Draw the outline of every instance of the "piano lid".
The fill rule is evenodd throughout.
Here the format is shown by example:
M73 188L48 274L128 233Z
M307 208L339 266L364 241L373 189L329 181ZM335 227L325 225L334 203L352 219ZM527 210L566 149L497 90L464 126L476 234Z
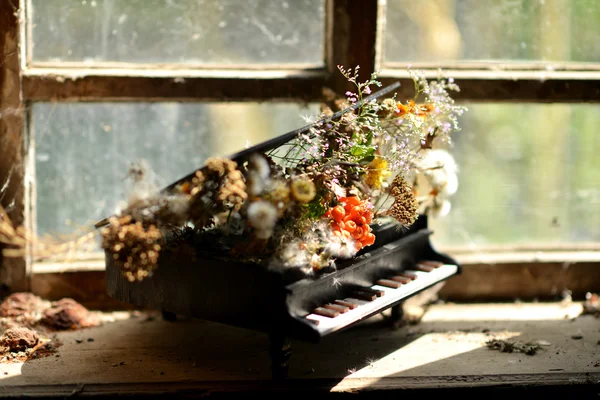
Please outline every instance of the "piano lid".
M315 122L225 157L215 156L206 160L205 165L160 190L139 192L139 196L131 196L125 208L114 215L95 224L97 228L102 227L103 247L113 259L121 261L123 272L130 280L144 280L158 267L161 252L179 240L191 237L194 251L212 251L219 256L283 270L292 269L303 274L323 274L336 269L339 261L352 259L362 252L373 250L386 237L380 229L385 218L392 218L401 229L410 227L435 204L437 192L427 174L440 166L421 162L458 127L454 122L463 110L456 105L446 90L454 90L455 85L441 77L432 87L421 75L414 75L415 91L413 99L395 99L398 82L379 90L372 90L371 86L381 88L381 84L373 77L365 82L357 82L357 72L341 71L357 88L337 98L323 99L333 111Z
M343 115L356 110L365 104L388 94L400 86L400 82L396 82L352 104L351 106L336 112L330 116L319 120L305 126L260 143L225 157L231 160L235 161L239 164L246 160L251 154L258 153L265 153L275 149L291 141L300 135L309 132L311 128L316 124L339 120ZM198 170L198 168L192 172L164 187L161 192L168 192L184 182L190 181ZM95 228L100 228L108 224L110 216L95 223ZM203 165L199 169L201 170L207 166Z

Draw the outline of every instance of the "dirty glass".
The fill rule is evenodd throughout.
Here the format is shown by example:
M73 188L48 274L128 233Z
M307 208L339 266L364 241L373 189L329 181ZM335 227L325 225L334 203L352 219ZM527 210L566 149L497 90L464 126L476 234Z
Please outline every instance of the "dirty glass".
M600 148L600 137L597 132L600 121L598 104L467 104L469 111L461 118L462 131L455 133L452 150L458 165L459 189L453 198L451 211L444 217L431 220L435 232L433 241L443 247L454 246L471 250L484 249L488 246L507 245L529 247L539 245L567 245L571 243L600 242L600 158L597 153Z
M508 62L513 63L538 61L551 63L572 62L600 62L600 2L596 0L435 0L424 1L403 0L386 0L386 4L383 62L439 62L458 61L481 62Z
M600 138L596 133L600 118L597 104L523 104L466 104L470 110L461 118L462 130L455 134L451 151L458 164L459 190L451 199L452 207L448 215L432 219L433 243L444 248L484 249L489 246L584 243L600 241L600 160L597 156ZM38 233L70 233L75 228L91 224L113 213L129 187L125 177L132 161L146 160L156 175L158 185L165 185L193 171L211 155L227 155L266 139L305 125L303 117L317 115L317 105L275 104L84 103L37 103L33 105Z
M306 125L303 117L318 114L317 107L294 104L247 103L207 104L151 103L37 103L33 105L33 128L35 168L37 224L38 234L69 234L80 228L84 228L114 213L120 201L124 200L131 181L126 179L131 163L143 160L147 163L154 183L161 188L194 171L210 156L226 156L267 139Z
M32 0L29 11L33 62L81 62L94 64L103 62L197 64L237 65L242 64L304 64L312 66L322 66L324 58L324 0L296 0L290 1L252 0Z

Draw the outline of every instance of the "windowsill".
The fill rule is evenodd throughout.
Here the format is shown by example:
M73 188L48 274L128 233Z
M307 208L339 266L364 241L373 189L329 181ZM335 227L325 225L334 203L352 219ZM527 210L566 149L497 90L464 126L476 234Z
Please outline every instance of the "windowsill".
M175 393L238 395L245 393L267 394L292 388L306 392L347 393L376 396L405 389L430 389L441 394L450 389L474 391L488 395L488 389L504 388L503 395L511 393L564 390L571 394L589 390L600 381L600 347L598 343L598 320L590 315L581 315L582 303L563 303L511 304L439 304L430 306L420 323L392 330L382 315L375 316L350 329L327 337L319 344L293 342L288 383L277 385L271 383L267 339L265 334L199 320L182 318L174 322L164 322L156 312L103 313L105 322L100 327L58 333L58 340L63 343L54 355L22 363L0 364L0 392L5 395L44 396L135 394L171 396ZM484 342L494 338L523 342L536 342L542 345L537 354L505 353L487 348Z
M488 264L530 263L567 263L590 262L600 262L600 251L596 250L579 250L575 251L563 250L545 250L519 251L469 251L449 253L453 255L461 265Z
M47 274L54 273L75 272L98 271L105 271L105 259L98 259L64 262L56 261L58 262L37 262L33 264L32 271L35 274Z
M207 79L211 78L226 79L238 78L245 79L281 79L296 78L300 79L315 78L323 78L326 74L324 67L310 64L302 65L278 65L266 66L248 65L229 67L217 66L182 66L174 64L159 65L161 64L111 63L88 64L84 63L66 63L62 62L57 64L47 63L38 63L23 71L26 78L42 76L57 79L78 79L89 76L139 77L181 79Z

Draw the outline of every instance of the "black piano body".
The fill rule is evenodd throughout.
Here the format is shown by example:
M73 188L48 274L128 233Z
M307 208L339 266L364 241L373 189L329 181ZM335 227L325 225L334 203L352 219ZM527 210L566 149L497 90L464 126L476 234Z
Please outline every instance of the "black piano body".
M264 332L270 335L274 378L285 378L289 354L289 338L317 343L323 337L348 328L369 317L391 308L396 316L401 315L401 303L408 298L460 272L460 267L454 259L433 249L426 215L421 215L411 227L405 228L393 221L373 224L372 229L376 239L374 244L364 248L351 259L337 261L336 269L306 276L295 269L272 268L263 264L234 259L214 249L210 251L192 235L186 240L168 240L161 248L158 266L152 276L138 282L131 283L122 275L120 267L107 250L106 254L107 293L117 300L137 306L162 311L164 316L183 315ZM227 157L241 164L255 153L267 153L310 131L312 124L258 144ZM391 92L400 86L397 82L324 119L320 123L335 120L366 103ZM162 190L167 192L195 177L195 170ZM96 224L97 228L108 225L108 217Z
M292 270L273 269L261 264L244 262L197 250L192 244L179 240L177 246L167 246L161 253L157 270L146 280L131 283L121 274L121 270L108 253L106 257L107 293L117 300L137 306L161 311L167 315L182 315L264 332L270 335L273 375L274 379L285 378L290 354L290 338L316 343L324 336L346 329L365 319L394 307L397 315L404 300L460 272L460 265L450 257L434 250L430 240L431 232L427 225L427 216L421 215L410 228L401 230L395 222L374 226L377 239L374 245L365 248L353 258L339 261L334 271L307 276L301 276Z

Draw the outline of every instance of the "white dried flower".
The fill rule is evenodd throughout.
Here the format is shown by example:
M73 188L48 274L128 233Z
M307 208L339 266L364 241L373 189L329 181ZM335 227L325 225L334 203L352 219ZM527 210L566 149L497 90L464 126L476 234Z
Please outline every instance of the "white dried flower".
M296 240L289 243L284 244L282 249L280 253L280 258L283 265L287 267L304 267L308 266L311 258L311 255L309 251L301 245L303 243L299 240Z
M310 261L310 267L314 270L320 270L329 266L331 259L327 254L323 253L319 254L312 254Z
M268 201L261 200L252 203L248 208L247 212L249 224L256 230L256 236L262 239L266 239L270 237L273 229L277 221L277 209Z
M258 177L264 180L269 179L270 175L270 169L268 161L265 157L258 154L253 154L250 158L250 168L257 173Z
M447 215L450 211L451 207L451 203L449 200L445 199L434 198L430 203L428 210L429 215L435 218L443 217Z
M172 195L166 197L165 200L166 204L165 205L166 210L165 210L164 214L168 214L171 221L174 225L183 225L187 221L189 208L189 199L184 195Z
M264 184L260 180L255 178L253 173L249 173L248 175L247 186L247 191L249 195L254 196L259 196L265 188Z
M131 187L128 188L128 203L130 204L148 199L158 193L157 178L155 174L151 169L147 161L142 159L131 163L127 174L127 178L131 179L132 183Z
M445 150L439 149L423 149L422 156L417 162L417 171L424 180L425 185L419 185L419 213L425 214L435 217L442 217L447 215L452 207L449 198L457 192L458 186L457 165L452 155Z
M267 160L262 155L254 154L250 157L249 164L249 169L247 179L247 191L252 196L259 196L270 183L270 168Z
M338 258L347 259L353 257L357 252L357 248L354 240L339 236L334 235L332 231L331 233L326 239L324 246L324 252L329 255Z
M439 149L424 149L422 158L417 161L417 168L423 175L431 187L431 189L435 196L439 196L445 198L456 193L458 186L458 178L457 176L458 168L452 155L445 150Z

